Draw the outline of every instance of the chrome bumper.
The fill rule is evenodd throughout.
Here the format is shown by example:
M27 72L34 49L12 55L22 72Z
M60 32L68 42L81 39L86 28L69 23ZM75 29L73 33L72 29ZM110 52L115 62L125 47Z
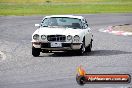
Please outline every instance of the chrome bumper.
M36 48L39 48L47 50L56 51L70 50L77 50L81 48L82 43L62 43L62 47L52 47L51 48L50 43L32 43L32 46Z

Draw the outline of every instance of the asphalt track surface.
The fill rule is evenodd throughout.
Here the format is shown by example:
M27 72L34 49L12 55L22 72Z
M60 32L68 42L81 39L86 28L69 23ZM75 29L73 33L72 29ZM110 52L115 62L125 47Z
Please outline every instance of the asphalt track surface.
M98 73L105 74L109 73L110 74L112 73L117 74L119 73L128 74L132 75L132 36L118 36L110 34L104 33L97 31L101 28L104 28L108 26L122 24L132 24L132 14L130 13L128 14L90 14L84 15L82 16L86 17L90 27L91 27L94 35L93 49L91 53L86 53L82 56L73 55L69 55L65 53L62 53L58 55L52 54L42 54L42 52L40 57L33 57L31 54L31 37L32 33L37 29L34 26L35 23L40 23L42 19L45 16L0 16L0 51L6 55L6 56L5 60L0 57L0 88L132 88L132 83L128 84L87 84L83 86L78 85L75 80L76 72L77 67L81 65L86 69L87 73L91 73L98 74Z

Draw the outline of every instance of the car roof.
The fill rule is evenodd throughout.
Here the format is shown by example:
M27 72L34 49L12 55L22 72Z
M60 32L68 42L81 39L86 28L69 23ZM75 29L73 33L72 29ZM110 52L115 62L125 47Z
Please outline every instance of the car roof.
M67 15L52 15L48 16L45 16L45 18L58 17L65 17L72 18L83 19L83 17L81 16Z

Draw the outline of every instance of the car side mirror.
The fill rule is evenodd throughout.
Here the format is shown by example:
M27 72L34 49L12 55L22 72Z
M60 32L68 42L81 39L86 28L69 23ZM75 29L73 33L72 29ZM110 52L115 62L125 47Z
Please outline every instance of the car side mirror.
M35 24L35 27L40 27L40 24Z

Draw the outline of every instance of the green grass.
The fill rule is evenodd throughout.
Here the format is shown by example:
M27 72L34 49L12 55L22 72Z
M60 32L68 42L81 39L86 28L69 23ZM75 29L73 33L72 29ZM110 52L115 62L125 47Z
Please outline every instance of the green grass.
M74 2L78 3L82 2L80 3L84 2L82 3L90 2L131 2L131 0L0 0L0 4L1 2L4 3L43 3L49 1L49 2L53 2L54 4L54 2L67 3L76 3Z
M0 15L38 15L60 14L80 14L97 13L131 13L132 11L132 2L131 0L69 0L69 2L67 3L68 0L50 0L48 1L53 1L49 3L45 3L48 0L4 0L0 0ZM41 1L45 2L44 3L40 3ZM80 4L79 1L82 1ZM60 2L61 3L56 3L56 2ZM24 2L29 1L26 3ZM10 2L12 1L13 3ZM33 3L36 2L38 3ZM85 3L83 2L85 1Z

